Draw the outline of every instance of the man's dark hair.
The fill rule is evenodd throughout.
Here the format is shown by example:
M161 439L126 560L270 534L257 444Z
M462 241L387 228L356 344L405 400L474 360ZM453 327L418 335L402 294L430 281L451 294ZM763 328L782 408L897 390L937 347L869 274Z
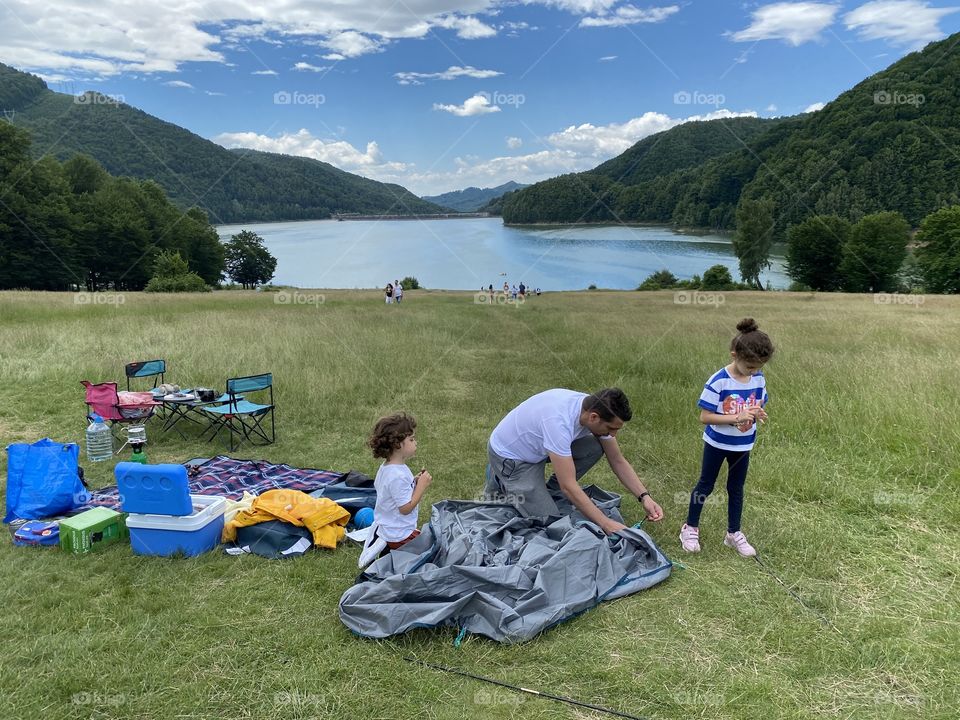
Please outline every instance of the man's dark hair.
M604 388L584 398L581 410L588 412L596 412L601 419L609 422L615 417L625 422L631 421L632 413L628 398L620 388Z
M402 412L379 419L367 443L373 453L374 457L388 459L393 452L397 450L406 438L414 434L417 424L413 416Z

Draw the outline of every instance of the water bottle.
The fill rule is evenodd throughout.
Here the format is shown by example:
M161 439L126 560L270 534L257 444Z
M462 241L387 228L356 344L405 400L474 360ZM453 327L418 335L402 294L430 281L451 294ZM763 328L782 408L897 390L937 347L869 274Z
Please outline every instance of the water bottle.
M86 430L87 460L94 462L104 461L111 459L113 454L113 436L109 426L99 415L93 414L91 423Z

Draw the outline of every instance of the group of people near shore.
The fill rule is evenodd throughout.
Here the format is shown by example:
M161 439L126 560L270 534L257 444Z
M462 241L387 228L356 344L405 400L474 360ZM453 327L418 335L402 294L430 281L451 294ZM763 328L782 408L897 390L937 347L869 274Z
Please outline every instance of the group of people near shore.
M508 282L504 282L502 289L503 297L514 300L524 300L529 294L541 295L542 290L538 287L534 290L527 286L521 281L518 286L515 284L511 286ZM491 301L493 301L495 296L495 291L492 283L485 288L481 287L481 292L488 292Z
M489 437L487 474L483 497L486 501L512 503L524 517L552 516L561 513L550 491L559 490L582 516L610 535L627 527L604 514L582 489L580 481L603 455L624 489L642 505L647 520L658 522L664 518L664 512L621 451L616 435L633 416L629 400L620 388L606 388L591 394L556 387L532 396L508 412ZM699 525L703 505L712 492L723 463L727 464L728 521L723 543L746 558L757 554L741 529L746 474L758 426L767 420L768 395L762 368L774 354L774 344L750 317L737 324L737 333L729 347L730 362L708 378L699 397L700 421L704 426L701 474L690 495L686 519L679 532L681 547L688 552L700 552ZM383 460L375 479L377 493L373 532L394 550L418 536L418 505L433 478L424 468L415 476L406 464L417 453L416 421L409 413L402 412L379 419L368 441L375 457ZM546 464L552 464L553 474L546 478Z

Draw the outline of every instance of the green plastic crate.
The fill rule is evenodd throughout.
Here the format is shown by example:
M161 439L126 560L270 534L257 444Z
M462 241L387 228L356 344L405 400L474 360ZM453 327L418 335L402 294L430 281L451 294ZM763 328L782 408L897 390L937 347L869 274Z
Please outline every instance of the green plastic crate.
M106 508L98 507L60 521L60 546L62 550L78 554L91 552L129 537L129 532L125 523L126 514Z

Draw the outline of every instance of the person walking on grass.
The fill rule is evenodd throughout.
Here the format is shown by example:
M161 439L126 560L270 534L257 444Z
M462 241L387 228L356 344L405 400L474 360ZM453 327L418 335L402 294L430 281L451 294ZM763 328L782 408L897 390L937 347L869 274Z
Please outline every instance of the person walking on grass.
M525 517L554 515L560 512L547 486L558 487L582 515L609 534L625 529L625 525L605 516L577 482L605 455L611 469L626 490L641 503L649 520L660 521L663 513L620 450L615 435L633 415L626 395L619 388L606 388L590 395L566 389L551 389L531 397L509 412L492 432L488 447L489 465L484 495L491 500L502 499L515 505ZM545 467L550 462L555 474L545 482Z
M396 280L394 286L394 295L396 304L400 304L402 300L403 296L403 288L400 280Z
M385 294L385 300L386 304L393 304L393 295L394 289L392 283L387 283L384 290Z
M712 492L723 462L727 462L728 526L723 543L745 557L756 556L756 550L750 545L741 529L744 489L751 451L755 442L758 424L768 419L765 407L768 401L765 379L761 369L774 354L774 346L768 335L760 330L753 318L745 318L737 326L738 333L732 340L730 350L731 362L709 378L700 397L700 421L705 425L702 467L699 481L691 493L687 519L680 532L681 547L688 552L700 552L699 522L704 503Z
M374 526L376 535L384 540L391 550L399 548L419 535L418 524L418 505L424 493L432 481L432 476L424 468L415 477L405 463L415 455L417 448L415 433L417 422L412 416L402 412L379 419L367 443L375 456L384 460L377 472L374 483L377 498L374 510Z

